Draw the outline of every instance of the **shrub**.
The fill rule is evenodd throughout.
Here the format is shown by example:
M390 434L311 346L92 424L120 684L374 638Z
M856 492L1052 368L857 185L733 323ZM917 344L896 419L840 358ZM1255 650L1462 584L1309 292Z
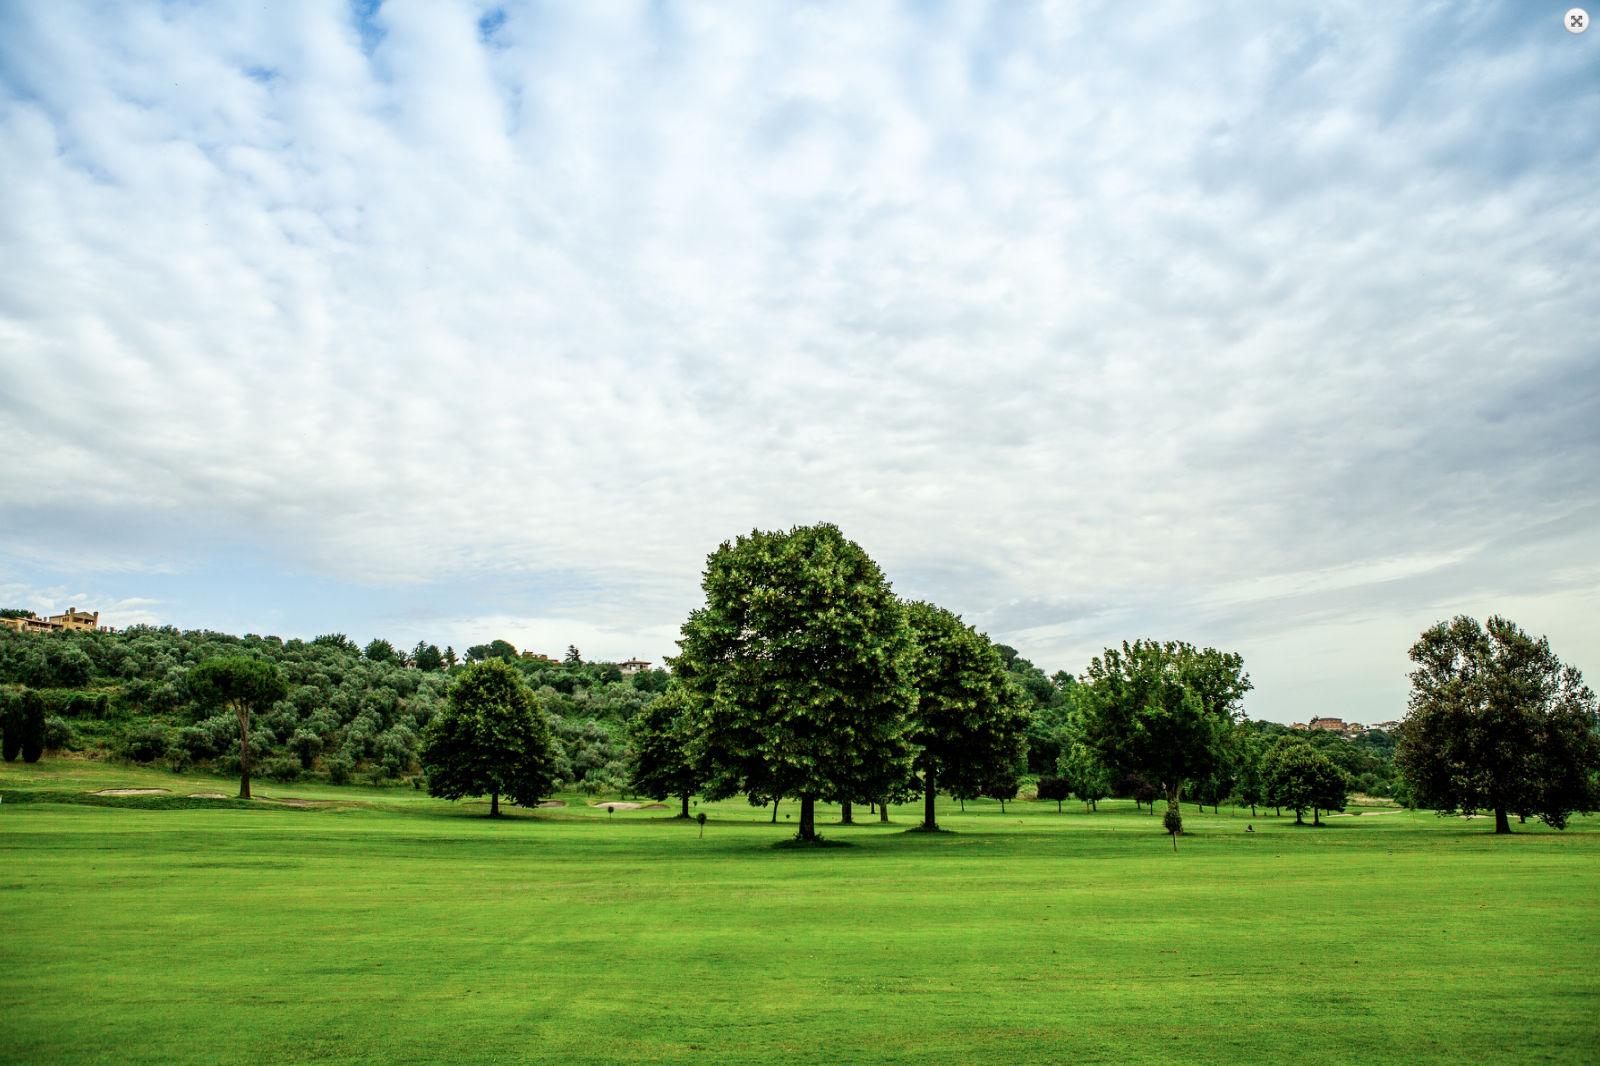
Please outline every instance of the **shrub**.
M73 748L75 744L75 736L70 723L62 717L53 715L46 717L44 724L44 745L47 750L64 750Z
M1043 775L1038 779L1037 788L1037 796L1039 800L1057 802L1059 812L1062 801L1070 797L1072 791L1070 782L1064 777L1053 775Z
M325 764L330 781L337 785L343 785L349 782L354 772L354 762L342 753L325 760Z
M169 746L169 738L165 728L154 724L149 724L138 729L124 738L121 748L121 753L130 760L143 763L151 762L166 756Z
M258 772L262 776L275 781L290 782L299 778L302 772L301 762L298 757L291 755L275 755L260 761Z

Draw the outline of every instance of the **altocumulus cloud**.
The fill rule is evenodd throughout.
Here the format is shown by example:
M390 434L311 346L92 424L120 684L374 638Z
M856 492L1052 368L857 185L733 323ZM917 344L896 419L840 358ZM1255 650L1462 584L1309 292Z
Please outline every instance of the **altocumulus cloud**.
M0 587L27 604L124 600L126 618L313 634L335 622L402 640L507 637L555 651L572 638L590 654L668 653L708 549L746 529L832 519L882 561L901 592L944 603L1050 668L1072 669L1123 636L1173 636L1240 648L1258 682L1252 714L1396 717L1402 709L1406 646L1423 624L1456 609L1509 611L1579 662L1600 643L1600 522L1596 278L1599 36L1561 33L1559 5L977 5L454 4L8 5L0 13L0 420L9 453L0 481L6 532Z

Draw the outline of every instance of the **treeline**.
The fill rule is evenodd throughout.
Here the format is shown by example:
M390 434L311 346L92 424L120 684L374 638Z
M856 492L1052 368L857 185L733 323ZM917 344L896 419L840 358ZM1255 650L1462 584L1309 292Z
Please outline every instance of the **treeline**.
M665 670L646 670L626 678L615 664L586 662L575 647L560 661L524 656L503 639L468 648L464 656L425 642L406 652L380 639L361 647L340 633L306 640L137 626L116 632L21 633L0 628L0 720L10 757L36 758L44 750L95 752L182 770L197 768L237 774L242 741L236 716L190 682L195 667L209 659L244 656L275 664L285 684L285 695L251 720L248 742L256 774L285 782L310 775L338 782L414 782L421 784L422 735L443 704L453 674L490 657L508 662L537 694L556 741L555 771L563 787L595 792L613 792L625 784L628 723L668 681Z

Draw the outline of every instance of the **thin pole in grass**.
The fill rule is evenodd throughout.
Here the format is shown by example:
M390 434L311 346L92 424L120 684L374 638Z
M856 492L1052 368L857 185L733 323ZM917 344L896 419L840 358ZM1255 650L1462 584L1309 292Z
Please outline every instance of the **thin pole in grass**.
M699 838L703 840L704 829L707 819L706 813L702 811L697 814L697 821L700 827Z

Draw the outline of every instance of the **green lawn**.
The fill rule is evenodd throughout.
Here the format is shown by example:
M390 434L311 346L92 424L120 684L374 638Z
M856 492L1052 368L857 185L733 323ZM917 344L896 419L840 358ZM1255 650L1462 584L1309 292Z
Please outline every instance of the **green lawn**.
M581 807L488 821L482 804L446 805L411 791L261 784L259 794L332 800L321 808L126 799L111 807L60 802L109 785L230 792L229 783L98 763L49 761L0 770L0 1062L162 1063L454 1061L1207 1062L1596 1061L1600 1045L1600 819L1580 819L1563 835L1532 826L1511 839L1491 837L1489 823L1398 812L1334 818L1320 830L1265 816L1245 835L1248 812L1184 813L1189 830L1175 855L1154 818L1111 803L1095 815L1035 802L942 811L950 835L906 835L916 813L897 809L893 826L822 827L855 847L791 852L767 846L793 831L740 801L714 805L705 834L659 810L615 813Z

